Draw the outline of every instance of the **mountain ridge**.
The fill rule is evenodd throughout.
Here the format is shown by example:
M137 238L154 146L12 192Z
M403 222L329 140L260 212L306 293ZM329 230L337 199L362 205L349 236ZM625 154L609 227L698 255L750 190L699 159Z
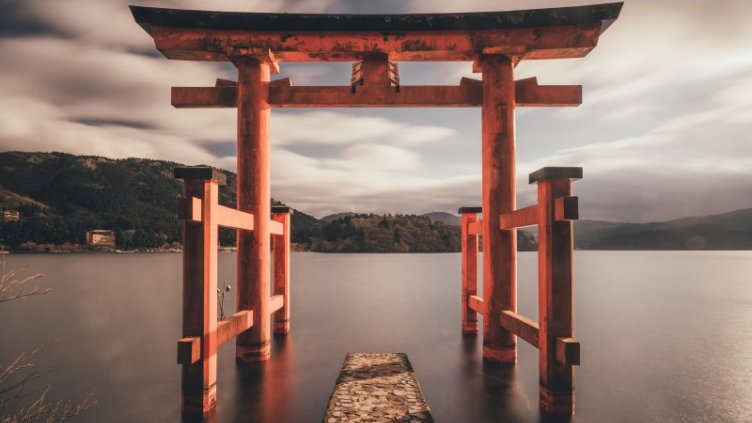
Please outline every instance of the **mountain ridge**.
M84 243L86 231L92 229L115 229L118 247L126 249L154 249L180 242L181 226L177 218L177 199L182 191L182 182L171 177L174 167L184 165L168 161L137 158L113 159L97 156L80 156L64 153L0 152L0 208L18 210L22 216L21 222L0 222L0 243L13 249L25 242L44 244ZM420 215L382 215L342 212L319 219L295 209L292 220L292 240L299 248L317 251L358 251L402 252L458 251L460 216L442 212L431 212ZM595 220L575 221L575 249L621 250L752 249L752 208L702 216L687 217L658 222L636 223ZM235 208L235 173L219 169L227 178L227 184L220 189L220 204ZM535 249L534 228L517 231L520 249ZM235 230L221 230L220 240L223 245L234 245Z

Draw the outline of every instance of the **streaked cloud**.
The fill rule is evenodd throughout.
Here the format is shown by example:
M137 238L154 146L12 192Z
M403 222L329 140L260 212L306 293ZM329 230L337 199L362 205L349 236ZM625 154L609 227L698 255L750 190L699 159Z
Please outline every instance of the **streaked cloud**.
M576 184L585 217L627 220L652 220L752 207L752 143L752 26L748 24L752 3L746 0L728 0L720 4L700 0L630 1L626 4L619 20L604 34L598 47L585 59L526 62L517 67L518 77L537 76L542 84L583 84L585 104L575 109L518 110L519 205L534 201L532 187L526 185L527 172L549 165L584 166L585 178ZM130 3L167 7L265 12L356 13L405 13L473 11L530 8L530 1L506 0L349 2L344 0L284 1L180 1L70 0L63 2L23 0L0 5L0 150L53 151L120 157L146 157L192 164L209 164L234 170L235 109L175 110L169 104L170 86L210 86L216 77L233 78L234 69L226 64L169 61L156 54L151 38L134 22L126 6ZM480 202L480 122L477 113L464 110L274 110L272 122L272 194L294 206L317 215L341 211L408 212L447 211ZM401 64L403 84L456 84L461 76L473 76L469 63ZM346 84L349 79L349 63L321 64L283 64L281 77L291 77L296 85ZM583 1L552 0L537 2L535 8L587 4Z
M280 145L313 142L320 144L334 144L359 143L370 140L378 140L382 143L404 145L415 145L429 143L456 134L453 129L440 126L440 122L435 126L407 125L379 117L367 116L354 116L328 111L312 111L293 113L280 113L275 116L271 124L275 143Z

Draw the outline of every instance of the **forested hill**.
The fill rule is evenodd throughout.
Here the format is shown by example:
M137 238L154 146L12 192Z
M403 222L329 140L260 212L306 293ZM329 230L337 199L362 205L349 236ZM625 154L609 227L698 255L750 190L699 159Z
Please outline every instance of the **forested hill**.
M77 156L61 153L1 152L0 157L0 210L18 210L22 218L17 222L0 222L0 249L17 249L24 244L84 244L86 231L93 229L112 229L116 234L118 249L151 249L177 247L181 239L181 228L177 216L177 200L182 191L182 181L172 178L173 169L181 164L165 161L135 158L116 160L93 156ZM445 213L428 213L424 215L386 215L339 213L320 220L295 209L292 219L292 239L298 249L328 252L437 252L460 251L458 216ZM579 249L626 249L645 250L668 249L752 249L752 208L722 214L642 224L584 220L575 222L575 247ZM236 174L224 170L228 183L220 189L220 203L235 208ZM518 246L520 250L536 249L534 236L518 230ZM220 234L221 245L234 246L235 231L223 230Z
M312 251L331 252L453 252L460 251L460 227L431 219L425 215L384 215L343 213L340 217L332 218L321 228L321 236L312 240L310 247ZM518 236L518 249L526 251L534 250L536 246L535 240L529 234L519 231Z
M177 216L177 199L182 191L182 182L173 178L173 169L183 164L165 161L133 158L118 160L94 156L78 156L61 153L0 152L0 208L20 211L21 219L17 222L0 222L0 245L10 249L18 249L20 245L32 243L39 245L84 244L86 231L93 229L110 229L116 232L117 249L151 249L177 247L181 239L181 228ZM460 251L459 226L432 220L430 216L400 215L358 215L347 213L328 219L319 220L296 209L292 217L292 240L298 248L326 252L435 252ZM220 188L220 203L235 208L236 177L234 173L222 170L228 183ZM235 244L235 231L223 230L220 234L220 242L227 247ZM520 249L534 249L534 240L526 234L521 234Z
M173 169L181 164L165 161L133 158L117 160L93 156L78 156L61 153L0 152L0 208L19 210L21 221L0 223L0 244L13 249L25 242L44 244L85 243L85 232L92 229L110 229L115 231L119 248L130 249L161 248L181 241L181 227L176 215L178 197L182 191L182 181L172 178ZM293 221L293 239L298 242L306 241L309 236L318 232L319 223L314 217L295 210ZM228 183L220 188L220 204L235 207L236 175L223 169ZM222 231L220 239L223 245L234 244L234 231Z
M184 165L168 161L132 158L117 160L94 156L77 156L61 153L0 152L0 210L18 210L22 218L17 222L0 222L0 245L13 250L31 249L37 245L85 244L86 232L92 229L110 229L115 231L118 249L152 249L178 247L181 240L180 223L177 218L177 200L182 191L182 181L172 178L173 168ZM459 227L433 222L425 216L351 216L331 221L322 221L295 209L292 218L292 240L299 248L317 251L422 252L459 251ZM221 170L227 177L227 184L220 188L220 203L235 208L235 173ZM235 245L235 231L223 230L220 234L220 244L227 246Z
M594 221L583 220L575 222L575 247L581 249L604 250L752 250L752 209L743 209L720 214L677 219L663 222L633 223Z

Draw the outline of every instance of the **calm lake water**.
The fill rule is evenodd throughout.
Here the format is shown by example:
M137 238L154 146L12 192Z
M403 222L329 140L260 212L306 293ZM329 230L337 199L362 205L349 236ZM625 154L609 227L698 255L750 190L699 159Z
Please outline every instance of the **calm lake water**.
M437 422L554 422L538 411L537 350L521 341L517 366L488 366L481 361L481 338L463 339L460 332L460 258L458 254L333 254L295 253L292 262L292 333L286 338L275 338L270 362L260 366L238 367L234 361L234 342L221 349L218 374L218 422L319 422L347 352L407 352ZM577 422L752 422L752 252L579 252L575 253L576 331L582 346L582 365L577 368ZM6 364L21 352L43 345L45 350L37 358L38 384L51 384L53 397L79 398L95 388L97 401L78 421L107 422L179 422L180 366L176 364L176 340L180 337L181 263L180 254L128 254L120 255L9 255L8 267L31 266L31 271L45 274L38 284L55 288L50 294L0 305L0 363ZM536 253L520 253L519 292L521 313L537 320ZM220 282L233 282L234 254L223 252L220 256Z

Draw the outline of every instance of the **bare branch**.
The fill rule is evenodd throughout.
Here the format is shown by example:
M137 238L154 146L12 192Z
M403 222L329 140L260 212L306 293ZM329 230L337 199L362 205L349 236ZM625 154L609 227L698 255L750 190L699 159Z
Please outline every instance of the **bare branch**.
M51 291L51 288L43 288L35 287L30 289L24 290L29 282L42 277L42 274L38 273L22 277L22 273L28 269L28 265L17 269L7 270L5 256L0 261L1 272L0 273L0 303L19 299L23 299L32 296L45 294Z
M3 382L15 373L26 368L30 368L34 366L33 361L34 357L38 354L41 348L37 348L29 352L25 352L18 356L11 364L6 367L0 366L0 386L2 386ZM0 390L0 394L11 390L4 387Z
M5 423L23 423L40 422L49 423L58 422L79 415L97 403L94 390L80 401L74 403L67 401L62 401L48 402L46 397L51 387L47 386L42 392L37 399L28 406L19 408L10 414L0 418L0 422Z

